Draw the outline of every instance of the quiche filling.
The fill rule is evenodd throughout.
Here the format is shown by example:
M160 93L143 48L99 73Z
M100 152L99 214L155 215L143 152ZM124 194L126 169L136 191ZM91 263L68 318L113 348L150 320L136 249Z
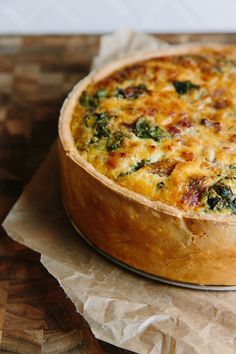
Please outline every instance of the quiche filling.
M170 56L151 59L127 66L114 72L98 82L89 85L81 95L74 110L71 125L72 134L79 153L100 172L119 184L152 200L157 200L180 209L208 213L236 214L236 62L226 55L209 49L201 54Z

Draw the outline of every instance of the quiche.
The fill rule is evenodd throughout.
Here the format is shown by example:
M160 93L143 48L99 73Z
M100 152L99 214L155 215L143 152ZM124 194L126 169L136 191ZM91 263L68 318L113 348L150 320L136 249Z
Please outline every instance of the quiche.
M109 64L95 71L77 84L63 105L59 123L59 151L63 198L66 209L73 223L88 240L106 254L135 269L170 280L207 285L236 285L236 47L212 44L175 46L148 53L140 53Z

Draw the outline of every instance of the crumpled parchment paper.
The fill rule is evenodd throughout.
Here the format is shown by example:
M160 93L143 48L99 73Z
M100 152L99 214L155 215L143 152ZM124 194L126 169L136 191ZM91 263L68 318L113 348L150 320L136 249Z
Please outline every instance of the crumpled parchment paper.
M71 298L77 309L86 319L96 337L120 347L144 354L236 354L236 292L223 293L217 292L208 292L178 288L166 285L141 277L123 269L107 260L98 254L80 238L69 222L62 205L58 178L59 172L57 157L56 146L54 146L49 155L29 184L7 217L3 225L9 235L17 241L41 253L41 261L51 274L57 278L67 295ZM100 65L106 61L136 49L153 49L166 44L146 35L141 35L128 30L124 30L112 35L103 37L99 54L95 61L95 66Z

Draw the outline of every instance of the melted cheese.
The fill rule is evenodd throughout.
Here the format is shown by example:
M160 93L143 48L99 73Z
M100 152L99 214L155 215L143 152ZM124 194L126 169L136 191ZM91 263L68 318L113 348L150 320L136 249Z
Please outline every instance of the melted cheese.
M157 200L184 210L192 210L202 212L231 214L236 212L236 67L235 62L222 53L209 50L206 54L173 56L150 59L121 69L95 84L88 86L75 107L71 125L72 134L77 148L81 155L100 172L125 187L143 195L152 200Z

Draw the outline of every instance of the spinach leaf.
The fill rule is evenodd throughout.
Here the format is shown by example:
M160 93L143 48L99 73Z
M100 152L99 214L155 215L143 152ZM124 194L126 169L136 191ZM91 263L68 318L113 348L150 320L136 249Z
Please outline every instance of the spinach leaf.
M231 200L231 199L233 195L233 193L230 187L225 185L222 183L218 183L214 185L213 188L219 196L223 199L227 201Z
M125 172L120 173L119 177L120 176L121 177L129 175L137 171L143 167L149 164L150 162L149 160L141 159L143 160L138 161L131 166L130 170L129 170Z
M173 84L175 89L177 93L181 95L185 94L190 91L194 89L198 89L201 87L198 85L194 84L189 81L174 81Z
M220 206L221 210L223 206L222 203L221 198L220 198L216 196L215 197L213 196L210 197L210 195L207 199L207 202L210 210L214 210L214 209L217 205L219 209Z
M236 170L236 164L233 164L229 166L229 169L234 170Z
M96 122L94 127L95 129L95 137L99 138L100 139L102 137L108 137L110 134L110 132L107 126L108 123L111 118L111 117L108 113L104 112L105 113L97 113L96 116Z
M99 99L106 98L107 96L107 90L102 88L100 89L98 89L95 95L95 97L97 97Z
M224 209L229 209L232 213L236 214L236 198L232 191L230 187L224 184L222 181L218 181L218 182L208 188L206 195L207 197L207 204L210 210L221 211Z
M123 133L121 132L116 132L108 139L106 147L108 152L112 151L117 150L121 145L123 138Z
M85 115L84 118L84 122L86 127L94 127L95 123L96 125L97 118L96 114L90 113L89 113Z
M137 121L134 129L135 135L141 138L150 138L150 134L149 131L151 127L150 128L150 124L144 119L142 118Z
M109 137L110 133L110 131L108 127L108 123L112 117L111 117L109 113L105 112L101 112L103 113L94 113L86 114L84 118L85 124L88 127L92 128L93 132L93 137L90 141L91 144L96 142L103 137Z
M107 92L105 89L101 88L97 90L95 94L91 95L89 95L85 90L80 97L80 104L85 107L89 109L95 109L99 104L101 99L103 99L107 97Z
M107 123L104 121L100 121L96 124L95 137L96 137L100 139L100 138L104 137L108 137L110 133L109 129L107 127Z
M146 165L149 161L150 160L148 160L143 159L135 163L134 164L132 168L132 172L136 172L137 171Z
M93 109L97 107L98 105L98 100L97 98L93 96L89 96L86 92L85 90L80 97L80 104L85 107L91 109Z
M141 117L136 123L134 128L134 132L137 137L145 139L145 138L149 138L154 140L158 142L165 138L166 138L169 136L167 132L158 126L152 126L145 118Z
M236 215L236 198L235 198L228 203L228 207L234 215L235 213Z

